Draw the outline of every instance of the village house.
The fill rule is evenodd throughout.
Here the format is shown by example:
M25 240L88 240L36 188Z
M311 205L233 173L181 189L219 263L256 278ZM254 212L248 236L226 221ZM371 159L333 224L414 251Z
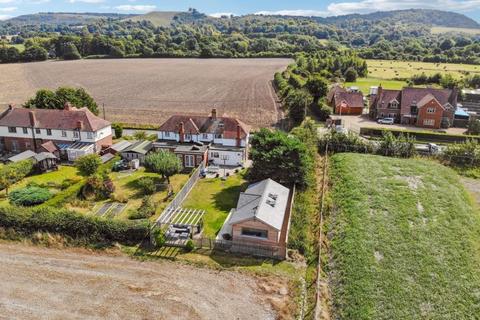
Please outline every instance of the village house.
M96 116L86 108L78 109L67 103L63 110L51 109L38 109L16 108L10 105L7 110L0 114L0 150L9 153L19 153L28 150L39 152L48 152L74 162L77 157L99 151L112 145L112 132L110 122Z
M455 113L457 108L457 90L447 89L421 88L407 87L400 90L387 90L379 86L376 94L372 94L370 100L370 115L373 119L392 118L399 123L434 129L447 128L453 125Z
M240 194L236 209L231 210L217 238L219 240L226 240L232 242L231 251L261 255L265 254L269 256L273 255L281 259L286 258L286 246L288 238L290 215L293 199L293 192L287 188L271 179L265 179L265 180L252 184L245 191Z
M337 85L335 85L329 92L327 95L327 101L328 105L332 108L334 114L345 115L360 115L363 113L364 105L364 98L362 93L357 91L349 90Z
M249 130L247 126L238 119L229 117L221 117L217 116L217 110L213 109L210 116L178 115L173 116L160 126L158 136L158 141L154 143L155 150L166 149L174 153L179 157L186 168L192 168L197 166L202 163L207 164L234 166L238 166L243 165L247 158L249 135Z

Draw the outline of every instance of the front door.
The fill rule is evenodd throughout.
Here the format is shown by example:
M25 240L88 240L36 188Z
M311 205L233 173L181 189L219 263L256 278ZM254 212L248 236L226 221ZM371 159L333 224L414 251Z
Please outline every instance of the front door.
M194 157L193 155L185 155L185 167L193 167L195 166L195 162Z

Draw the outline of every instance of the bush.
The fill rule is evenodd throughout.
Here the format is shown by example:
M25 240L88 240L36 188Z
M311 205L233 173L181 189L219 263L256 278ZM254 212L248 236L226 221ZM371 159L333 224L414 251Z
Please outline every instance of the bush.
M59 209L48 207L40 209L25 208L19 207L4 207L0 209L0 227L7 229L12 229L24 235L32 235L37 232L48 232L64 236L94 244L112 244L116 242L123 244L136 244L142 241L149 235L150 229L148 224L144 223L134 223L102 218L92 215L86 215L63 209Z
M118 139L122 137L123 133L123 128L121 124L117 123L113 123L112 126L113 131L114 129L115 138Z
M29 186L22 189L15 190L9 195L9 199L12 204L19 206L32 206L36 205L41 204L53 197L48 189L36 186Z
M129 219L135 220L136 219L145 219L149 218L155 214L156 210L156 205L151 196L147 196L142 199L142 201L141 205L137 211L134 211L129 214Z
M158 248L162 247L165 243L166 239L165 238L164 232L160 229L159 228L155 228L152 232L152 236L155 241L155 244L157 248Z
M318 105L314 108L314 112L318 117L320 121L326 121L333 112L333 110L331 107L324 103L320 101L319 101Z
M328 143L328 150L332 152L350 152L373 153L374 148L373 145L369 142L362 139L356 134L351 132L345 133L337 132L333 130L320 138L319 143L319 148L323 153Z
M185 247L185 251L189 252L193 251L194 247L194 244L192 240L190 239L186 242Z
M97 174L92 176L88 177L86 184L82 187L82 194L83 198L88 198L93 197L97 200L101 200L108 199L115 189L115 187L111 179L106 174L104 175Z
M462 143L448 145L446 149L442 155L443 160L444 160L455 166L468 167L476 167L480 166L480 144L475 140L467 140L466 142Z
M408 158L414 156L416 152L415 147L415 139L410 137L408 134L404 137L402 133L397 137L392 134L393 133L386 131L383 136L380 144L378 148L377 153L384 156L388 156Z
M75 164L79 174L86 177L90 176L96 173L101 165L102 163L100 157L96 154L89 154L91 155L86 155L76 159Z
M156 192L156 186L155 181L153 178L149 177L141 177L137 182L138 187L140 188L143 194L147 195L151 195Z

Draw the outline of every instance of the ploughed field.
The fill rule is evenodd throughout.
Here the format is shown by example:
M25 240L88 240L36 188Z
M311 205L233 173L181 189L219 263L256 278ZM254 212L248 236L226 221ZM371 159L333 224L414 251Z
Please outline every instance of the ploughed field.
M334 319L476 319L480 313L480 250L480 218L478 208L454 171L432 161L416 159L400 159L358 154L337 154L331 158L332 200L336 207L331 216L330 234L331 244L330 278L332 286Z
M218 113L238 117L246 123L254 127L273 126L281 117L271 83L275 72L283 70L292 61L288 59L119 59L110 60L51 61L23 64L12 64L0 65L0 106L4 109L9 102L20 105L42 88L54 89L61 86L83 87L93 96L99 105L105 104L106 118L112 121L130 123L159 124L175 113L207 114L213 107L217 108Z

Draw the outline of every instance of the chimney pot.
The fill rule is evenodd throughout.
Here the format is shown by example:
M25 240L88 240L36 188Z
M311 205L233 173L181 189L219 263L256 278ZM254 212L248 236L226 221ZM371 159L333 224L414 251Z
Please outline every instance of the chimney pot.
M184 123L182 122L180 122L179 129L179 142L182 143L184 142L185 134Z
M64 103L64 110L70 111L71 109L72 111L72 106L70 102L68 102L68 101Z
M77 121L77 129L79 129L79 130L83 129L83 121L79 121L81 120Z
M237 147L241 147L241 129L240 125L237 125L236 136L236 143Z
M13 110L14 107L13 104L9 104L8 106L8 110Z
M29 113L30 123L31 127L35 127L36 123L36 119L34 111L29 111Z
M211 116L213 120L216 120L217 118L217 109L215 108L213 108L211 112Z

